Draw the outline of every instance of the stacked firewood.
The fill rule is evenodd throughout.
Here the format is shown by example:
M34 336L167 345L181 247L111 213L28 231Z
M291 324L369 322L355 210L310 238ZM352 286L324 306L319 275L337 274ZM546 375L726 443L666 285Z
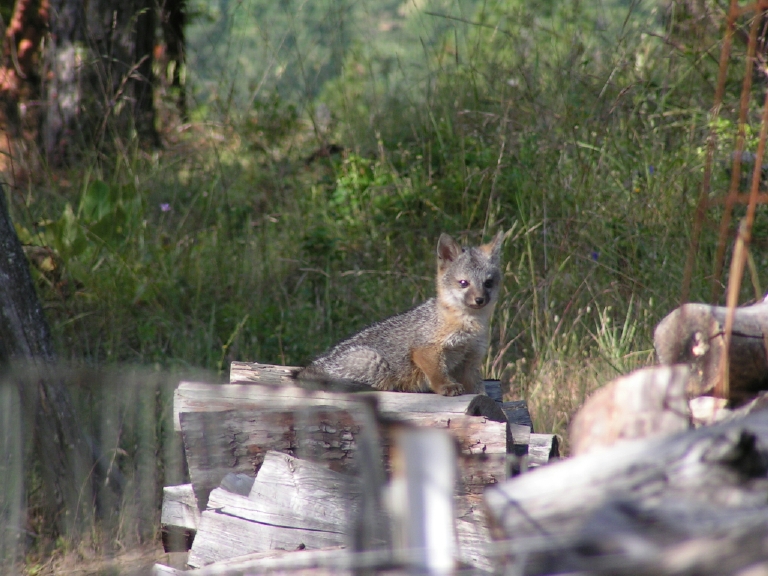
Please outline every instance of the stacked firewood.
M349 393L301 390L292 384L291 369L235 364L231 380L254 383L215 386L183 382L176 391L176 424L184 439L191 485L167 488L162 520L169 542L184 549L191 543L188 562L195 576L228 573L307 572L313 575L411 571L447 574L465 566L473 573L620 575L768 575L768 302L737 309L730 320L726 309L690 303L671 313L656 329L655 346L660 364L625 375L601 387L572 418L569 436L572 458L538 467L557 455L557 439L533 433L524 403L503 403L493 382L487 382L487 395L444 398L433 394ZM156 574L173 574L172 569L156 566Z
M312 558L323 558L335 566L352 553L377 553L375 563L409 565L406 550L415 545L412 536L402 536L413 529L413 512L421 500L403 488L410 482L423 483L419 475L437 474L439 482L449 482L445 540L452 540L450 553L466 566L487 570L492 567L485 548L490 539L481 505L484 488L503 481L522 470L535 468L560 456L556 435L534 433L525 402L503 402L499 381L486 381L486 395L443 396L389 392L340 392L308 389L297 384L294 368L233 362L228 385L181 381L174 395L174 425L182 436L190 484L165 487L161 522L166 550L188 551L186 574L205 574L249 563L264 567L279 561L298 569ZM439 456L440 437L448 438L446 464L422 465ZM440 436L430 440L424 454L418 454L418 435L426 430ZM171 568L157 565L156 573L175 573Z
M599 389L574 416L569 434L572 458L488 488L485 498L493 534L499 542L496 568L521 574L647 575L664 576L691 574L710 576L768 574L768 330L768 302L734 310L731 333L727 337L728 309L700 304L687 304L672 312L656 328L654 342L660 365L648 367L619 378Z

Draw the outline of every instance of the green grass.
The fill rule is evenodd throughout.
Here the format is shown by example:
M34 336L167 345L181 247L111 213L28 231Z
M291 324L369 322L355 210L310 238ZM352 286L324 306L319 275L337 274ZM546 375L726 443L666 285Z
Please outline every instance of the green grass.
M398 34L376 35L376 11L363 11L364 29L377 39L364 49L340 31L332 78L320 86L315 81L332 68L322 65L313 81L286 89L282 81L301 82L296 69L280 78L274 70L300 58L318 30L299 34L290 54L276 53L263 89L252 89L226 69L189 98L197 101L189 126L164 125L162 151L145 150L131 135L117 134L111 155L82 150L80 165L52 172L27 146L15 153L11 207L62 359L99 368L143 365L150 370L103 388L71 384L85 427L108 448L142 497L124 502L89 536L93 548L128 547L154 536L139 532L164 480L181 481L175 446L166 434L169 386L187 369L207 369L206 379L225 378L231 359L301 366L333 343L372 322L404 310L433 295L436 239L445 231L472 245L488 239L500 228L512 230L503 251L504 282L493 325L485 375L501 379L508 399L528 399L536 430L560 434L566 445L569 419L590 393L615 377L653 362L652 335L657 322L678 305L710 123L718 132L713 190L722 193L728 180L725 170L735 134L733 104L740 88L743 47L736 44L721 118L710 122L720 38L691 36L694 23L664 21L653 7L606 2L601 16L575 2L537 10L514 0L475 5L444 2L430 15L415 8L400 18L394 3L385 7ZM29 572L78 545L52 540L38 470L26 472L31 531L40 539L28 564ZM720 212L712 209L699 252L691 299L707 300ZM766 286L768 230L764 208L758 208L752 245L760 284ZM250 42L240 29L226 40L226 53L249 54ZM344 147L343 153L307 160L329 141ZM270 55L281 46L279 34L260 48ZM756 133L760 111L752 104L749 133ZM138 474L158 481L144 490L133 480ZM225 48L222 43L193 61L201 63ZM752 287L745 283L742 302L752 297ZM119 429L109 428L110 416L122 422ZM245 91L245 101L226 97ZM165 384L150 384L162 372ZM260 34L270 29L266 14Z
M504 379L510 397L529 399L537 429L565 435L571 415L591 391L617 375L653 361L651 338L655 324L677 305L695 203L698 195L718 53L717 43L665 43L655 35L668 33L655 13L631 11L611 3L611 25L603 31L594 26L597 16L573 2L546 14L512 1L479 6L477 12L445 18L420 13L407 30L431 23L441 30L440 41L409 52L407 66L393 56L349 48L337 76L301 100L285 100L275 92L255 92L252 105L221 104L221 95L200 103L188 128L166 127L164 150L148 152L128 137L109 158L83 152L83 163L66 173L48 171L31 154L14 160L39 176L12 194L13 217L36 265L35 275L61 357L94 365L128 362L172 369L199 367L225 374L231 359L298 365L362 326L415 305L433 294L436 237L444 230L471 244L489 238L498 228L515 229L504 249L504 289L496 315L486 373ZM701 244L693 299L705 299L715 237L709 231ZM733 132L732 112L726 107L720 123L719 163L726 158ZM329 140L345 147L342 154L307 162L312 153ZM321 127L318 118L321 105L330 109L332 121ZM736 71L728 86L731 101L739 85ZM715 186L728 181L718 163ZM758 258L759 273L765 275L766 263Z

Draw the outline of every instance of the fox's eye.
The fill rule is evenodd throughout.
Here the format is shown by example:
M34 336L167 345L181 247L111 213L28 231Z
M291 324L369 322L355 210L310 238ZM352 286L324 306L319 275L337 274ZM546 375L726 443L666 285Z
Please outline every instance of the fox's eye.
M463 280L459 280L458 283L461 288L465 288L469 286L469 281L462 279Z
M493 287L494 281L493 283L493 279L486 279L483 284L485 288L489 289Z

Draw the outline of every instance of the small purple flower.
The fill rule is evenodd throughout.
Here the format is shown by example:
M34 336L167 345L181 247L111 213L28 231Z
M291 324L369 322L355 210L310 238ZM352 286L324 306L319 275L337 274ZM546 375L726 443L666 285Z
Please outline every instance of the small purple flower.
M649 165L648 170L649 174L652 175L654 174L655 170L654 166L653 165Z
M169 212L171 209L171 207L169 203L161 203L160 206L161 211L164 212Z
M599 252L593 250L590 255L592 260L596 262L598 261L599 256Z

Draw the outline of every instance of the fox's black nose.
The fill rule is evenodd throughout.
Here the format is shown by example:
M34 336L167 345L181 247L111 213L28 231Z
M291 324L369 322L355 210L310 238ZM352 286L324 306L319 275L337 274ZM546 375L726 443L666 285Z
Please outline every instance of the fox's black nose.
M484 304L485 302L485 298L483 297L476 297L475 300L476 305L480 306Z

